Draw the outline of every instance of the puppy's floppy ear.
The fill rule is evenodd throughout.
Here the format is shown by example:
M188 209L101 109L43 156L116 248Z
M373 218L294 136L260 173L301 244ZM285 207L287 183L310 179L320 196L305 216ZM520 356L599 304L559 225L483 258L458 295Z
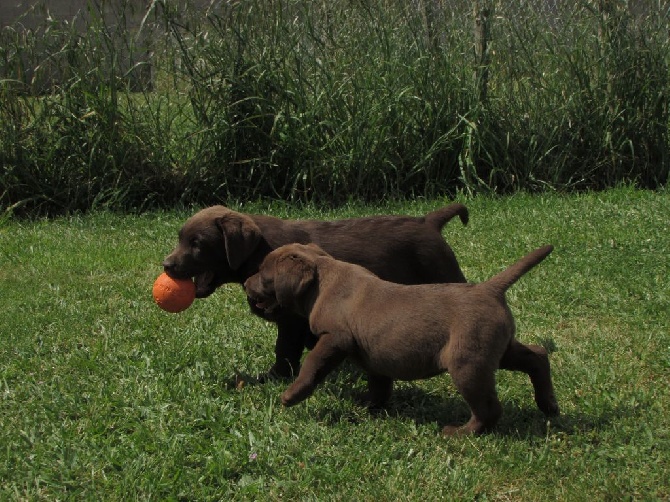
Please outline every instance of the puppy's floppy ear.
M276 263L274 273L274 281L276 297L278 302L281 306L293 309L300 308L300 298L307 290L316 279L316 263L306 256L298 253L291 253L279 258Z
M217 218L216 223L223 234L228 262L232 270L237 270L248 258L255 249L261 238L261 230L252 219L247 216L238 213L232 212L224 216Z

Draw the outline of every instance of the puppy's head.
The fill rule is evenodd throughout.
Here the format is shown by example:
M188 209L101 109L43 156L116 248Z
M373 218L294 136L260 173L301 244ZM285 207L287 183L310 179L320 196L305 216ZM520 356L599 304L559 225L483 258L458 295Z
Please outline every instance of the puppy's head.
M281 247L270 253L262 263L257 273L249 278L244 285L250 304L263 311L266 317L270 316L280 307L284 308L304 316L309 315L309 307L307 303L307 293L316 285L317 273L317 265L316 260L320 257L329 255L315 244L290 244Z
M242 282L245 278L240 276L240 268L256 248L261 238L261 231L251 218L243 214L232 211L222 206L213 206L197 213L187 220L179 232L179 240L177 246L163 261L164 271L170 276L177 279L194 278L196 286L196 296L202 298L210 295L221 285L228 282Z

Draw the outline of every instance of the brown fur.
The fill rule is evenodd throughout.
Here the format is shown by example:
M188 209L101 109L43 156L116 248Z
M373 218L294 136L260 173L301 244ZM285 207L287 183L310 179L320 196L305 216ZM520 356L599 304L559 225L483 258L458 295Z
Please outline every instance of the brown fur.
M195 278L197 298L209 297L223 283L243 283L247 278L256 273L261 262L270 251L288 243L316 243L336 258L363 266L389 281L407 284L451 282L466 282L454 254L442 237L441 229L453 216L458 216L465 225L469 219L465 205L455 203L429 213L425 217L381 216L333 221L303 220L285 220L269 216L245 214L233 211L223 206L214 206L198 212L187 221L180 230L178 246L164 260L165 273L175 278ZM277 323L278 333L275 351L276 361L270 373L279 376L290 376L297 373L304 347L312 347L316 340L310 333L307 321L291 312L278 309L268 313L258 309L250 302L251 312Z
M448 371L459 391L471 408L471 419L464 426L445 426L444 434L482 433L494 426L503 411L495 390L495 372L499 367L528 373L534 387L536 404L545 414L553 415L559 412L553 389L547 352L540 346L524 345L514 339L514 320L505 300L505 291L525 273L545 258L553 250L552 245L540 248L489 280L479 284L402 285L384 281L362 267L336 260L316 246L292 244L269 253L256 275L244 282L248 297L255 299L259 308L270 311L279 304L309 318L311 331L318 336L318 343L307 356L296 380L281 396L283 404L291 406L307 398L328 373L348 356L368 373L369 399L374 406L383 405L390 396L393 380L411 380L428 378Z

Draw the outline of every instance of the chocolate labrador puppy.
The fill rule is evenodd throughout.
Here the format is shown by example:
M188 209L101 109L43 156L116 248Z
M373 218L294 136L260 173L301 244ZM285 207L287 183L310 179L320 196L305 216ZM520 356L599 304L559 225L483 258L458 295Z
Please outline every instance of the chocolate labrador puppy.
M165 273L175 278L195 278L197 298L209 297L223 283L242 283L258 271L258 266L272 250L289 243L316 243L336 258L363 266L386 280L405 284L466 282L453 252L441 236L441 229L453 216L459 216L463 224L468 224L468 210L463 204L454 203L420 217L398 216L380 216L332 221L304 220L285 220L269 216L238 213L223 206L209 207L195 214L180 228L178 245L163 261ZM252 312L277 324L276 361L268 373L272 376L287 377L298 373L301 356L305 347L312 348L317 339L310 334L308 321L292 312L276 308L271 314L256 307L254 302L249 302Z
M539 248L488 281L478 284L401 285L382 280L362 267L336 260L317 246L293 244L278 249L267 255L257 274L245 281L245 289L258 308L270 313L279 307L291 310L308 318L311 330L319 339L306 358L297 378L280 397L285 406L295 405L308 397L330 372L348 356L368 373L368 399L373 406L382 406L390 397L393 381L423 379L449 371L455 385L471 409L471 419L463 426L448 425L442 430L445 435L483 433L495 425L502 413L495 386L495 373L498 367L522 371L528 374L534 387L536 405L547 415L559 414L559 408L554 394L547 351L539 346L522 344L514 339L515 324L505 299L506 290L552 251L552 245Z

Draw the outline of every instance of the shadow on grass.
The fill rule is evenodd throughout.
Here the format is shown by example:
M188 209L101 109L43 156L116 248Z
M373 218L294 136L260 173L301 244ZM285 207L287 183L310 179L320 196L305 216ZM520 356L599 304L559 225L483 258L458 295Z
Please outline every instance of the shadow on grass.
M522 438L543 437L556 432L572 435L600 429L633 411L624 409L605 409L598 415L562 412L559 416L547 417L536 406L530 394L524 403L501 400L503 414L492 432L497 435ZM464 425L470 417L470 410L466 402L455 390L442 394L433 390L426 390L417 385L395 382L392 397L383 409L368 409L366 413L374 420L408 419L421 426L434 424L439 431L446 425ZM362 397L367 387L365 373L355 365L346 361L339 369L317 388L316 393L328 393L335 399L347 400L363 408ZM322 423L332 425L345 422L355 425L360 422L361 415L357 413L353 414L341 406L319 407L313 419ZM239 389L248 385L265 385L265 381L256 375L244 374L237 374L225 380L225 386L229 389ZM287 387L293 379L273 379L274 382L282 382Z
M603 409L599 415L561 412L560 416L548 417L537 408L531 395L526 402L520 403L502 400L503 414L491 433L496 435L521 438L543 437L556 432L571 435L598 430L634 411L620 408L612 409ZM408 419L421 426L433 424L439 431L446 425L464 425L470 417L470 410L466 402L455 390L453 394L441 394L434 391L428 391L418 386L406 385L400 386L396 383L392 396L387 406L381 409L371 409L367 411L374 420ZM325 383L323 390L339 394L339 398L350 400L359 403L365 388L364 376L361 375L361 385L351 385L337 391L334 386L340 387L341 382ZM315 419L331 425L344 421L352 422L348 413L338 407L333 407L338 409L324 408L317 412Z

